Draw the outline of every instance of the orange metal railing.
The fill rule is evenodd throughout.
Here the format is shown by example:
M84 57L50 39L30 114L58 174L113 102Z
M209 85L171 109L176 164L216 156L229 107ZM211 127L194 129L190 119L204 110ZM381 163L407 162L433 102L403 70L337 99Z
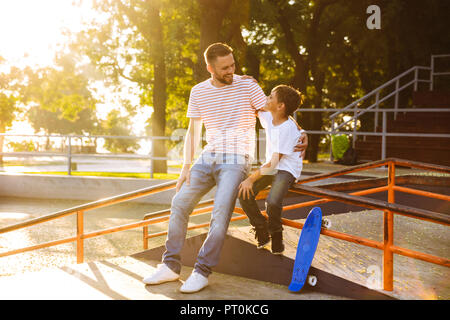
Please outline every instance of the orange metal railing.
M383 280L384 290L393 291L393 254L398 254L448 267L450 267L450 260L396 246L393 243L393 215L398 214L429 221L450 226L450 217L444 214L402 205L395 203L395 191L404 192L446 201L450 201L450 196L410 188L396 185L396 166L415 168L446 173L450 173L449 167L390 158L352 167L334 172L321 174L300 180L289 191L296 193L314 196L321 199L284 206L283 211L305 207L314 206L333 201L338 201L372 209L383 211L384 233L384 240L381 242L328 229L322 229L321 234L343 240L378 249L383 251ZM112 233L142 227L143 229L143 248L148 249L148 239L167 234L167 231L148 234L148 226L154 224L169 220L171 210L165 210L145 215L143 220L115 227L85 233L83 226L85 212L91 210L169 190L174 189L176 182L174 181L89 203L9 226L0 229L0 234L28 227L70 215L77 214L77 231L76 236L0 253L0 257L12 255L71 242L77 242L77 262L81 264L84 260L84 240L95 237ZM317 187L306 186L305 183L335 177L360 171L384 166L388 166L388 179L374 179L358 182L352 182L350 187L344 183L333 190L332 185ZM213 199L198 204L192 215L209 214L213 209ZM388 192L388 202L362 197L362 196L384 191ZM300 229L304 227L302 222L282 218L283 225ZM242 220L247 218L245 214L241 208L236 207L233 212L241 215L232 217L232 221ZM347 194L338 190L361 189L362 186L370 188ZM188 229L207 227L210 223L203 223L189 227ZM259 193L258 199L263 199L267 195L267 191ZM407 183L406 177L397 177L400 182Z
M84 260L84 240L98 236L145 226L149 224L161 222L157 218L153 220L141 221L88 233L84 233L84 216L85 212L91 210L131 200L172 189L175 189L176 181L173 181L165 183L112 197L103 199L93 202L60 211L47 215L9 226L0 228L0 234L10 232L68 216L77 214L77 232L76 236L44 243L19 249L13 250L6 252L0 253L0 257L10 256L16 254L54 246L75 241L77 244L77 263L82 263Z
M322 229L322 234L340 239L383 250L383 287L385 291L393 291L393 253L398 254L448 267L450 267L450 259L439 257L399 247L393 244L394 235L393 220L393 215L398 214L450 226L450 216L445 214L406 206L395 203L395 191L405 192L417 195L448 201L450 201L450 196L398 186L395 183L395 172L396 166L401 166L429 170L450 174L450 168L445 166L432 165L416 162L391 158L385 160L372 162L365 165L355 166L339 171L318 175L299 181L300 185L296 185L291 191L303 194L323 198L317 201L338 201L359 206L383 211L384 239L382 243L363 238L331 232L331 230ZM301 185L305 183L356 172L371 168L379 167L388 165L388 177L386 186L356 192L349 195L344 193L320 188ZM360 197L360 195L373 193L387 190L388 194L387 202L378 200ZM292 205L291 208L298 208L303 206L307 203L296 205Z

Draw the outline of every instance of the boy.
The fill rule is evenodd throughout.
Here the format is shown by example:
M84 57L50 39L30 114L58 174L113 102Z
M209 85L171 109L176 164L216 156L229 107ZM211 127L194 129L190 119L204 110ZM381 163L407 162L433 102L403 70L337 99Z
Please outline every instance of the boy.
M302 168L302 160L299 152L292 152L294 147L303 130L298 131L298 126L290 116L302 103L301 94L293 88L285 85L279 85L273 89L262 111L258 112L259 119L266 132L266 163L258 169L239 185L239 198L241 206L249 218L250 222L254 229L258 249L264 247L272 239L271 248L273 254L282 254L284 247L282 236L282 225L281 221L282 201L291 186L300 176ZM255 199L256 195L268 185L272 186L266 201L266 209L268 220L261 214Z

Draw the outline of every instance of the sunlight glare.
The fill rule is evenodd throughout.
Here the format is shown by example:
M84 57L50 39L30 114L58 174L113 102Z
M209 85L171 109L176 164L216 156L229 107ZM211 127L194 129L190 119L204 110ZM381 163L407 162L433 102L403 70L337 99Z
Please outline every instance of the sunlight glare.
M12 1L0 1L0 56L4 57L10 64L20 67L27 65L36 66L51 65L56 51L63 45L64 39L64 30L77 31L81 29L83 21L92 18L93 12L91 8L91 0L87 1L82 1L80 6L72 6L73 0L16 0Z

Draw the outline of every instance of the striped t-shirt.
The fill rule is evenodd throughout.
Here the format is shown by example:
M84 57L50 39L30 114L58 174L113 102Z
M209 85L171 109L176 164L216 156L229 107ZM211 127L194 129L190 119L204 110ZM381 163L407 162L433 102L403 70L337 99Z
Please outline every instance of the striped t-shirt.
M239 75L234 75L232 84L217 88L211 84L211 79L206 80L194 86L191 91L187 113L187 117L192 118L201 118L206 130L206 144L204 151L223 153L231 153L247 155L253 157L255 150L255 132L256 116L255 111L263 107L266 102L266 96L260 86L251 79L242 79Z

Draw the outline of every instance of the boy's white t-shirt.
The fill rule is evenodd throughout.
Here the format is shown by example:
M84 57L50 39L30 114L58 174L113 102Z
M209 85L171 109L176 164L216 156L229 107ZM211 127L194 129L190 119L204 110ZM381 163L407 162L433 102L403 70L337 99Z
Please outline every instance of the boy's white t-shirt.
M298 142L299 137L301 136L301 132L295 123L290 118L281 124L276 126L274 126L272 122L273 118L271 112L259 111L258 114L261 124L265 130L266 134L266 163L272 158L273 153L278 153L283 154L276 168L275 169L288 171L297 179L300 177L302 169L302 159L300 156L300 152L293 152L294 147Z

